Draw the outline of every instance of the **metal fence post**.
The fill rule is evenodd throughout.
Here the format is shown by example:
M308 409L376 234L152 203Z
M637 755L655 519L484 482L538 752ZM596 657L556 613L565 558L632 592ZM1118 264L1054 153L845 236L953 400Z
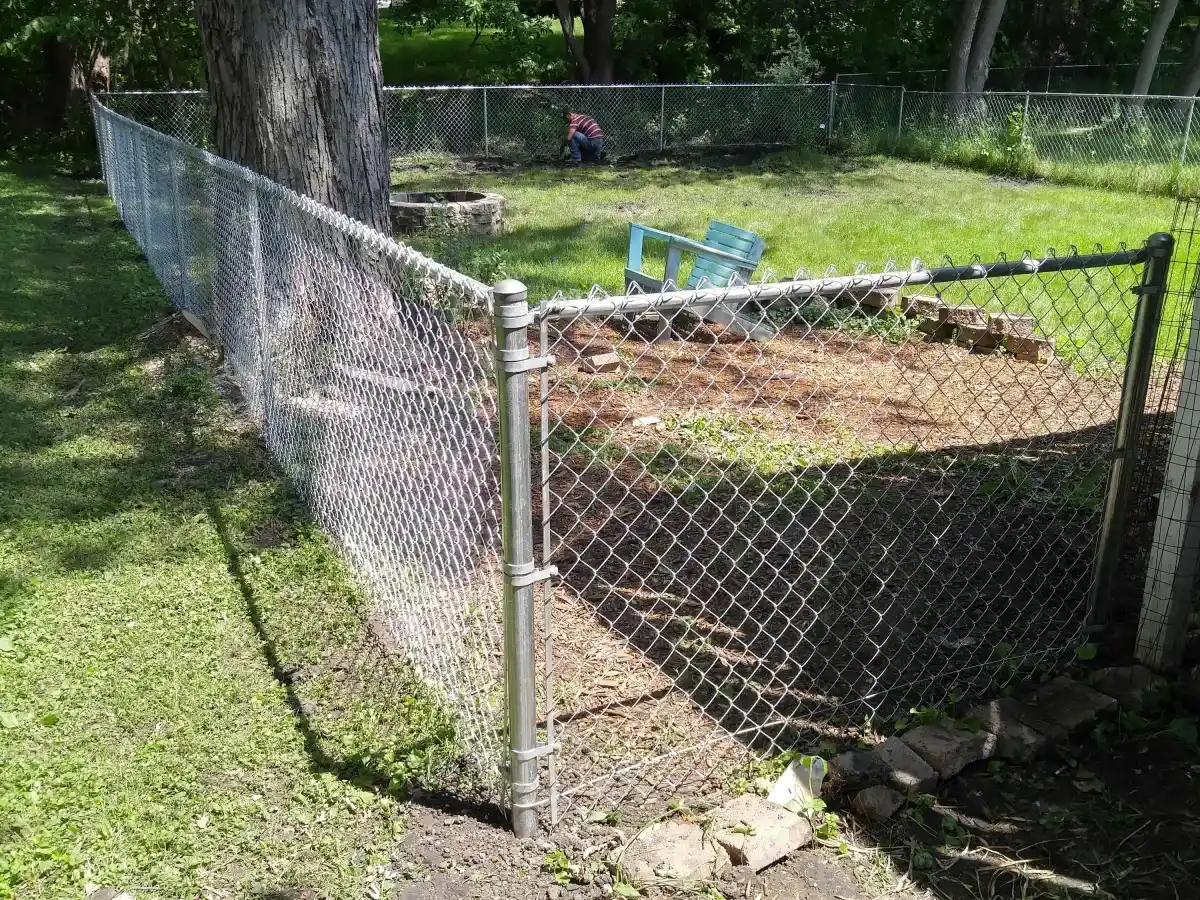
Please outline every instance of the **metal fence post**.
M179 296L176 301L179 308L186 308L188 293L188 273L184 236L182 201L179 183L178 165L180 160L179 153L174 147L168 151L171 176L172 202L173 207L178 259L179 285Z
M483 154L485 158L489 155L489 124L488 101L488 90L485 85L482 89L483 119Z
M136 177L139 184L141 212L135 237L140 248L149 260L149 168L144 141L138 132L135 139L137 151Z
M666 86L662 85L660 95L660 141L659 150L661 154L665 149L665 96Z
M530 357L528 342L529 311L526 286L510 278L493 287L501 472L504 652L506 679L506 708L509 743L509 769L513 832L520 838L531 837L537 829L538 749L537 745L534 646L534 583L547 577L547 570L535 571L532 530L532 484L528 382L528 372L546 365L550 357Z
M830 94L828 114L827 133L827 147L832 147L834 126L837 88L836 81L830 84Z
M269 447L272 437L267 419L270 352L268 346L270 333L266 305L265 262L263 253L259 199L256 183L247 182L247 229L250 258L252 300L255 310L255 321L258 332L259 396L254 399L261 403L261 427ZM214 309L214 325L223 348L228 346L220 332L220 318Z
M1180 170L1176 180L1176 190L1178 191L1181 187L1183 168L1186 164L1187 151L1194 114L1196 101L1193 97L1190 103L1186 120L1185 129L1179 161L1179 166Z
M898 120L897 121L897 142L899 142L902 131L904 109L906 89L905 86L901 86L900 94Z
M1112 586L1122 550L1128 499L1149 383L1152 373L1158 329L1165 300L1167 278L1174 242L1170 233L1156 233L1147 240L1148 257L1144 265L1132 328L1128 362L1125 370L1100 533L1097 546L1095 573L1089 600L1087 621L1089 625L1101 625L1106 623L1112 611Z

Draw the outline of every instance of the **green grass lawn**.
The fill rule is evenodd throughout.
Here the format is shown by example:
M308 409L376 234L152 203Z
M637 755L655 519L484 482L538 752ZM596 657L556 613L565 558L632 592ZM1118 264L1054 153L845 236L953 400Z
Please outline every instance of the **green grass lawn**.
M1136 247L1151 233L1170 228L1173 202L1167 198L997 178L958 169L877 157L846 158L779 152L739 166L700 165L684 160L644 167L566 169L550 166L507 169L492 173L432 159L396 162L393 182L408 188L467 187L500 191L507 199L508 232L500 237L416 242L485 281L503 272L526 282L535 300L562 293L581 297L595 284L617 295L622 289L629 222L639 222L680 234L702 237L709 219L721 220L758 232L768 243L762 266L785 278L802 268L817 277L831 265L848 274L860 261L876 272L890 259L905 268L917 256L928 266L940 265L949 254L957 264L1029 251L1040 256L1050 247L1063 254L1074 244L1086 253L1097 243L1110 250L1123 241ZM1055 311L1069 330L1083 332L1093 325L1107 343L1127 335L1131 296L1114 316L1105 307L1087 303ZM975 288L974 303L984 299Z
M384 16L379 25L380 50L383 84L390 86L425 85L492 84L509 83L518 75L524 76L516 80L534 80L553 73L559 81L567 77L564 43L557 21L544 19L544 34L528 53L533 71L514 72L511 50L498 40L494 32L484 31L477 39L473 28L460 25L445 25L432 30L418 29L406 31Z
M0 235L6 250L0 262L0 898L81 898L86 884L136 887L138 897L257 896L302 887L322 896L359 897L382 882L403 822L387 788L432 769L449 749L449 727L410 678L366 644L358 593L324 540L308 525L253 434L230 418L214 389L212 349L191 340L138 340L136 336L170 310L167 299L96 184L28 177L0 167Z

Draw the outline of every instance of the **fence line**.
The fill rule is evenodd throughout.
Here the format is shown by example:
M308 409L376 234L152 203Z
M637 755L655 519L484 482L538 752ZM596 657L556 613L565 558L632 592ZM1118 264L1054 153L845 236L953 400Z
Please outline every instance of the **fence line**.
M270 449L369 591L373 616L457 715L463 748L494 792L507 777L515 830L529 836L543 806L556 821L572 806L636 805L638 815L655 816L679 793L707 796L733 787L763 756L814 743L915 706L986 694L1035 669L1070 659L1097 593L1096 573L1113 567L1113 540L1128 480L1110 464L1132 431L1114 420L1138 414L1155 342L1138 339L1139 359L1129 360L1132 321L1161 296L1161 237L1133 250L863 274L621 297L553 298L531 310L520 283L485 286L245 169L93 103L104 176L122 218L176 304L209 322ZM174 95L153 95L148 114L188 135L199 130ZM488 103L488 140L509 141L515 109ZM734 128L776 129L779 119L743 106ZM786 96L835 102L833 123L854 107L820 91Z

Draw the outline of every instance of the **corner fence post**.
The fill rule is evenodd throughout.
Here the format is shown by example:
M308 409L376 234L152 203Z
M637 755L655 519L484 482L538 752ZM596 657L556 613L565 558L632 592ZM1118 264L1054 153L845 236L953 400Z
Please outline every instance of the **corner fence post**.
M531 322L525 285L509 278L493 287L494 323L501 471L501 500L504 642L507 728L509 744L508 773L513 831L520 839L533 836L537 828L538 758L550 749L537 747L534 647L534 584L550 576L549 570L535 571L532 518L532 468L528 384L528 373L551 364L553 358L530 356L527 330Z
M1168 271L1174 244L1174 238L1168 233L1157 233L1150 236L1140 285L1135 290L1138 296L1111 457L1112 461L1106 492L1100 533L1097 545L1095 570L1087 612L1087 625L1104 625L1112 613L1112 587L1122 551L1129 494L1149 383L1152 372L1158 330L1165 299Z

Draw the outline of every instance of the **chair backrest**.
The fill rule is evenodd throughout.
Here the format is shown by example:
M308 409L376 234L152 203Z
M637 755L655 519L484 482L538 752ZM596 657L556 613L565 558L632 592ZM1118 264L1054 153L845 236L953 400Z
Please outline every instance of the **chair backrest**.
M698 287L702 279L706 279L708 284L714 287L727 287L736 274L747 280L757 267L765 248L765 242L754 233L725 223L710 221L703 243L716 249L743 257L746 261L746 266L736 266L723 260L697 257L694 265L690 272L686 287L690 289Z

